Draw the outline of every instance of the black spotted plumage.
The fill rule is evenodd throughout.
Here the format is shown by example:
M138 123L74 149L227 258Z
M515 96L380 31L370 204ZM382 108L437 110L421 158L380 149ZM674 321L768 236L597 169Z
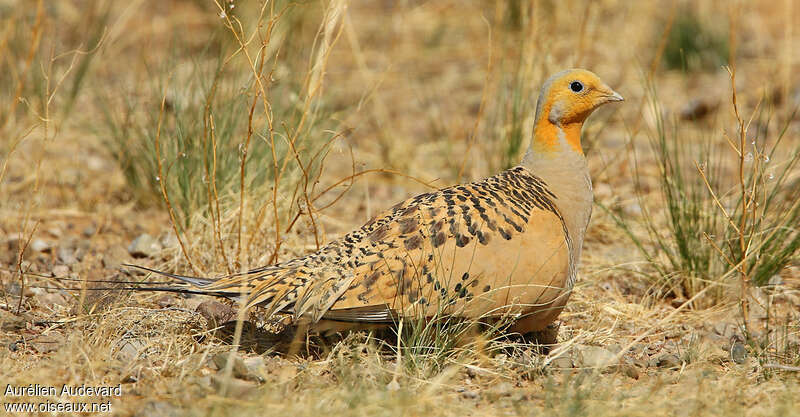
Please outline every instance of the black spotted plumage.
M459 249L471 244L488 245L495 239L510 240L524 232L532 210L547 211L560 218L553 202L555 198L545 182L522 167L516 167L491 177L468 184L454 186L416 196L394 206L356 230L328 244L315 253L295 259L202 283L199 287L204 291L229 294L234 297L244 294L246 307L261 306L269 315L280 311L293 313L297 317L311 313L313 321L323 318L329 310L336 309L336 301L341 297L351 303L370 305L375 296L378 280L391 275L396 283L384 285L393 288L397 298L416 304L432 281L435 291L446 297L450 290L457 297L466 298L474 285L459 284L449 290L435 275L434 257L424 253L415 260L410 254L426 249L434 252L452 240ZM346 292L354 292L354 297L343 297Z

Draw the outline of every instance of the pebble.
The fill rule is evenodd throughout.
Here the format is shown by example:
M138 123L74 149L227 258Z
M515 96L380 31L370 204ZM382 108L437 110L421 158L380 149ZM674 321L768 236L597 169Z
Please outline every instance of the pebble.
M55 277L60 278L64 278L68 276L70 272L70 268L66 265L57 265L53 267L52 274Z
M644 368L655 368L659 366L659 358L652 356L647 359L647 366Z
M174 295L170 294L168 295L164 295L160 297L155 301L157 305L158 305L162 308L166 308L175 306L176 305L178 300Z
M699 120L705 117L717 109L717 105L702 99L696 98L689 101L680 111L680 118L683 120Z
M565 355L564 356L560 356L556 358L551 361L549 366L553 369L559 370L562 369L569 369L573 368L573 362L571 358Z
M37 352L43 354L49 353L55 351L64 344L64 337L58 334L52 333L45 335L40 335L30 342L30 346Z
M715 333L725 338L729 338L736 334L737 330L736 325L729 323L721 322L714 325L714 329Z
M47 253L48 252L52 249L52 245L48 242L41 239L35 239L31 242L30 247L31 249L37 252Z
M594 346L582 346L578 348L579 363L582 367L593 368L607 367L613 365L612 361L616 355L605 348Z
M18 260L18 256L21 245L27 244L27 237L25 240L21 240L17 237L13 237L6 240L5 243L7 249L0 247L0 261L7 264L15 266ZM23 254L23 260L31 260L36 252L31 248L32 241L28 246Z
M779 286L784 284L783 278L780 275L776 274L770 278L768 282L768 286L775 287L775 286Z
M39 299L40 304L45 306L52 307L57 305L59 306L66 307L68 304L68 298L63 291L58 291L60 292L46 293L37 296L38 301Z
M511 383L507 382L501 382L496 384L489 389L487 393L491 396L500 397L510 396L514 391L514 387Z
M120 360L124 362L130 362L138 358L141 352L143 352L146 348L146 343L139 339L133 338L128 339L124 339L120 342L121 346L117 352L116 356Z
M94 225L89 225L82 230L82 234L87 238L92 236L96 233L97 229Z
M208 376L197 376L189 378L189 382L197 385L205 389L210 389L211 387L211 378Z
M625 205L623 208L623 212L627 215L633 217L637 217L642 215L643 211L639 203L632 203Z
M461 396L466 399L475 399L479 397L479 395L476 391L465 389L461 388L463 389L459 389Z
M631 364L626 364L628 363L620 365L620 370L622 374L627 376L633 379L639 379L640 375L639 371L635 365Z
M243 359L243 362L246 367L248 371L251 375L257 375L263 371L265 366L265 362L263 357L259 356L248 357Z
M197 306L196 311L209 321L209 326L216 327L222 324L236 319L236 310L230 306L213 300L211 301L204 301Z
M224 376L214 375L210 377L211 381L211 385L213 389L221 393L224 387L227 396L237 398L245 397L256 391L257 387L255 383L235 378L225 378Z
M66 265L71 265L77 263L78 259L76 258L74 249L70 247L64 246L59 246L57 250L57 256L60 262Z
M118 245L113 245L108 248L102 255L102 261L103 265L106 269L110 269L114 270L119 269L122 263L128 259L128 253L122 246Z
M668 368L677 368L681 366L683 362L677 355L673 354L663 354L658 357L657 362L657 367Z
M744 364L747 359L747 351L745 346L741 337L733 336L731 342L730 353L730 357L733 362L737 364Z
M232 358L233 362L232 367L232 375L237 378L248 380L261 380L256 374L252 373L240 356L234 353L228 352L222 352L224 353L219 353L213 356L212 360L219 370L219 373L224 373L229 358Z
M129 246L128 249L129 254L135 258L154 257L159 254L162 249L161 245L158 241L148 234L142 234L133 240Z
M20 330L26 328L26 322L28 321L28 317L24 315L18 315L8 312L4 310L0 309L0 330L5 331L15 331Z
M163 248L175 248L179 246L179 242L176 236L171 230L167 232L163 233L159 237L159 242Z
M605 201L613 196L613 191L610 185L606 183L601 182L596 184L593 188L595 198L599 201Z
M681 307L687 300L685 298L679 297L677 298L673 298L670 302L671 306L676 309Z

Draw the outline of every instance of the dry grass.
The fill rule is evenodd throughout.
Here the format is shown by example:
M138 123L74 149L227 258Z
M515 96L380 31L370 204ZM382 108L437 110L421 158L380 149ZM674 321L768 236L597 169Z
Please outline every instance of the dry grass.
M398 3L325 1L312 3L104 1L33 2L0 0L0 276L0 380L10 385L123 384L123 396L110 399L116 415L320 415L798 415L800 355L800 267L796 254L779 273L783 285L749 289L748 358L742 365L731 360L731 336L742 324L737 261L712 277L691 276L676 268L667 280L653 262L667 259L650 233L671 230L660 196L659 159L648 147L661 119L675 120L686 149L703 149L719 162L710 183L723 201L737 185L740 156L732 158L724 132L739 141L737 126L757 108L767 109L772 122L751 128L768 142L787 130L770 163L779 168L800 144L797 22L800 11L792 2L706 2L665 7L644 2L454 2ZM536 355L528 345L493 336L446 340L413 327L395 346L362 333L322 345L316 355L286 358L243 352L252 368L247 376L214 360L232 347L216 339L195 307L204 299L89 289L83 280L141 279L118 271L111 258L142 232L179 238L154 259L138 261L174 270L222 274L307 253L403 198L425 190L489 175L517 161L530 138L534 94L546 75L572 65L591 68L628 99L624 105L599 111L583 131L598 204L586 240L580 280L561 320L560 345L548 356ZM587 346L604 346L630 362L667 353L679 356L680 366L636 368L637 380L626 367L557 370L560 356L577 362ZM686 71L676 70L672 28L713 33L713 41L690 43L693 48L721 48L694 52ZM706 59L735 52L738 120L730 101L730 75ZM65 284L46 277L63 264L62 246L77 255L66 271L77 290L42 289ZM695 98L711 110L703 117L680 119L681 110ZM614 218L623 218L651 257L639 253ZM794 167L783 181L786 196L797 190L800 178ZM648 111L648 85L657 86L660 116ZM53 248L39 253L30 246L39 239ZM701 179L690 158L686 178ZM417 348L424 342L435 346L433 354ZM687 24L687 9L699 17ZM240 325L236 337L248 337Z

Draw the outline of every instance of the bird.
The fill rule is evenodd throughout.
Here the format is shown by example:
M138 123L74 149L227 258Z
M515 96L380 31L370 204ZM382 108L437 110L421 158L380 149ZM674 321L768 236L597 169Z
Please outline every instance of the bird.
M511 318L510 331L522 334L541 331L554 322L565 307L576 281L583 242L592 212L593 196L587 161L581 146L581 129L588 116L600 106L625 99L587 69L567 69L550 76L541 87L536 106L531 144L519 164L494 176L417 195L399 203L373 217L367 223L305 256L218 278L186 276L132 265L173 279L168 289L235 299L246 312L258 306L268 318L280 314L290 316L290 324L321 332L390 326L404 319L429 319L442 313L474 320Z

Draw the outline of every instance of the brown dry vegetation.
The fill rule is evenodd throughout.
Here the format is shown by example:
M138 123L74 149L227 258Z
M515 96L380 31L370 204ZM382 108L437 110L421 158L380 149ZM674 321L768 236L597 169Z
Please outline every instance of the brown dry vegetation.
M738 269L719 261L714 277L667 268L666 256L648 231L669 232L658 162L650 141L675 124L678 139L688 151L686 177L702 178L692 162L717 167L706 171L724 203L736 189L739 158L724 137L738 138L730 75L722 66L735 56L737 106L754 139L771 145L785 128L780 148L762 168L766 179L777 175L800 144L799 7L793 1L705 2L550 1L310 2L205 1L97 0L44 1L0 0L0 385L122 385L123 396L110 399L117 415L764 415L800 415L800 264L796 253L775 275L772 287L745 288L749 309L745 330ZM529 142L536 90L549 73L577 65L591 69L627 98L625 104L597 111L583 131L598 203L588 232L579 281L561 321L559 344L547 357L507 338L479 336L444 348L446 336L432 336L433 351L420 350L424 338L402 338L399 352L364 333L322 346L315 354L284 357L239 350L246 364L226 367L217 355L233 348L211 334L207 317L194 311L203 298L97 289L119 285L88 280L152 280L119 267L132 240L144 233L163 237L163 249L136 263L192 274L222 274L297 256L363 223L377 211L415 193L492 174L515 163ZM779 192L793 202L800 183L797 167L788 171ZM3 398L3 402L77 400L54 397ZM621 352L610 367L591 358ZM696 48L673 34L705 39ZM628 233L642 241L650 259L635 247Z

